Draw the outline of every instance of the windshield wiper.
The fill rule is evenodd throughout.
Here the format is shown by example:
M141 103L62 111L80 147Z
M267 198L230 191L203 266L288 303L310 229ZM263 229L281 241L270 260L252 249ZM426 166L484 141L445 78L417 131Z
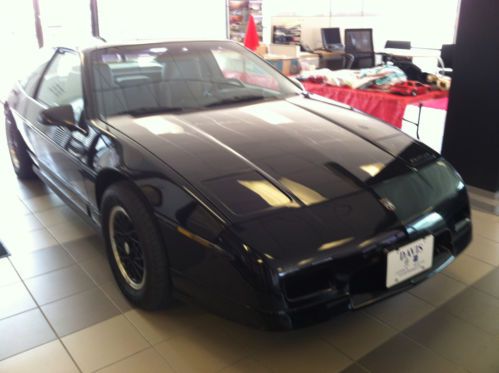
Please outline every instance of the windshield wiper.
M236 96L231 98L227 98L221 99L218 101L205 105L205 107L213 107L225 105L230 104L242 103L254 101L264 100L269 98L271 97L260 95L248 95L246 96Z
M124 115L141 116L145 115L158 114L184 111L184 108L180 107L143 107L141 108L126 110L118 113L115 115Z

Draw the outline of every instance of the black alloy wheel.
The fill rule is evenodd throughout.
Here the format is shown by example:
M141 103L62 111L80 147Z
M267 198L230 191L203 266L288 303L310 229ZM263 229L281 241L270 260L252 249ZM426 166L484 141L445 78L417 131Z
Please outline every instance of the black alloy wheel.
M102 198L101 209L102 228L106 243L108 258L114 276L122 292L130 302L142 308L152 310L164 308L172 302L171 285L167 253L159 227L158 223L147 200L133 183L126 181L120 181L107 188Z

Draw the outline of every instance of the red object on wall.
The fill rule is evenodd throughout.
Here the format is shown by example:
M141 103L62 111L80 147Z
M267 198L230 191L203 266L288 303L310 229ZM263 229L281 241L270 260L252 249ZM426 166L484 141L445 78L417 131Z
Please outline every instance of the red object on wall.
M260 43L259 44L259 39L254 19L252 15L249 15L249 17L246 32L244 41L244 45L249 49L255 51L258 47Z
M308 82L303 83L307 91L344 103L373 116L391 124L397 128L401 128L404 114L407 105L413 103L419 103L427 100L448 97L448 91L436 91L416 96L402 96L388 93L368 91Z

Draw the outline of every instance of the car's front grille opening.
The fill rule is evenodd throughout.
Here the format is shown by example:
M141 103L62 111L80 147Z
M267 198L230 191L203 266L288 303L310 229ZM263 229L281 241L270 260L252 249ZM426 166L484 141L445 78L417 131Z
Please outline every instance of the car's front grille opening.
M434 245L434 257L435 257L445 252L445 253L452 252L453 247L452 242L452 238L451 234L449 230L445 230L434 236L436 237L435 238Z
M296 273L290 275L285 278L283 284L286 297L289 301L300 301L334 290L334 285L332 279L331 269L327 268L320 269L314 269Z

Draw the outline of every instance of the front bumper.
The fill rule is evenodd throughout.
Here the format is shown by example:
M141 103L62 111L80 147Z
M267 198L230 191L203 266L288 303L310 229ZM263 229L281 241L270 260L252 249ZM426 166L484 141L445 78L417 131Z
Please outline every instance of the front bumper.
M464 219L465 223L461 223L459 231L455 232L451 235L447 229L434 233L436 239L433 260L433 267L393 287L387 289L385 285L386 267L386 252L380 250L368 257L363 257L354 263L349 257L350 263L337 262L335 267L349 266L347 268L357 268L357 270L345 271L342 275L343 282L337 281L337 287L334 291L324 292L306 301L287 301L287 308L274 312L259 312L259 319L263 321L265 329L282 330L298 328L324 321L345 312L358 309L399 293L408 290L446 268L464 250L471 240L472 234L471 223L469 219ZM346 276L345 272L350 272Z

